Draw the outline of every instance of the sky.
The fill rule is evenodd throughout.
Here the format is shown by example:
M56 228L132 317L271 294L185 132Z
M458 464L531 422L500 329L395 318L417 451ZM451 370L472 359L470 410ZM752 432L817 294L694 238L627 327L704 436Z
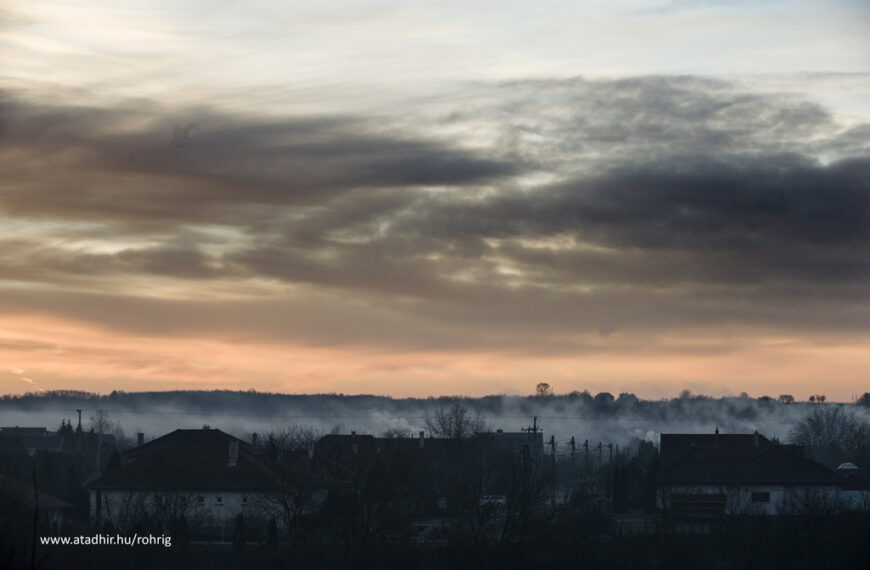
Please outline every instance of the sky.
M559 393L585 389L666 398L685 388L712 395L818 394L843 402L870 389L870 3L864 1L661 1L223 2L10 0L0 10L0 394L77 388L93 392L210 389L389 394L395 396L526 394L544 380Z

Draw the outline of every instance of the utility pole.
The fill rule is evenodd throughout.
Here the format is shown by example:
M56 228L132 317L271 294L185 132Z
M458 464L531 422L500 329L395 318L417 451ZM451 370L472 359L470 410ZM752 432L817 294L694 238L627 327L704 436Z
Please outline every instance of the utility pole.
M598 448L599 470L602 466L602 456L603 446L602 442L599 442L598 447Z
M78 414L78 426L77 430L80 431L81 431L82 427L81 420L81 416L82 410L80 409L76 409L76 411Z
M528 444L523 445L523 480L525 485L528 482L530 469L530 449Z
M613 443L609 443L609 462L612 463L613 461Z
M551 448L551 460L552 482L552 486L551 507L555 510L556 500L556 455L555 436L551 435L549 444Z
M570 440L571 452L570 459L571 457L571 468L572 478L574 473L575 467L575 451L576 445L575 438L573 435Z
M521 430L530 434L534 433L536 434L540 429L538 425L537 424L537 416L536 416L534 417L533 418L533 425L525 428L521 428Z
M530 496L529 486L530 474L530 446L526 443L523 447L523 470L522 495L520 507L520 516L523 527L527 524L529 512L528 513Z

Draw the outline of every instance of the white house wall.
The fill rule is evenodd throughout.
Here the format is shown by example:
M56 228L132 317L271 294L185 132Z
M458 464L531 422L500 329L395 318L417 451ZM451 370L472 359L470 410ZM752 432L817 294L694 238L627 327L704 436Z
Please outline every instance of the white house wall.
M807 487L789 487L760 485L744 486L722 486L706 485L698 486L676 485L667 487L659 494L658 503L660 508L670 508L670 495L725 495L726 499L724 515L766 515L797 514L809 512L827 512L838 509L844 503L843 491L836 487L811 486ZM769 502L752 502L752 493L768 493ZM870 496L861 498L870 503Z
M222 492L146 492L113 490L109 491L90 490L90 512L93 520L109 520L116 528L132 524L145 513L152 515L157 514L159 519L170 520L183 515L191 528L211 527L232 528L237 514L243 514L248 518L263 515L264 496L256 493ZM101 511L97 512L97 492L101 492Z

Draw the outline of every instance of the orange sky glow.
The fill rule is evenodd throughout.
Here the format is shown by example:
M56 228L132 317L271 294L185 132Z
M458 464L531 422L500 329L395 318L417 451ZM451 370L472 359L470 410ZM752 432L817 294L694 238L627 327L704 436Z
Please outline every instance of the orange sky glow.
M4 393L15 394L72 388L106 394L111 391L225 389L304 393L366 393L406 397L461 394L472 396L531 393L537 381L548 381L560 394L576 390L631 392L646 398L672 397L684 389L707 395L736 395L744 391L754 396L793 393L799 400L820 392L837 401L850 401L864 380L867 358L867 339L849 344L832 341L832 345L816 344L793 338L759 337L736 343L728 354L670 354L652 341L648 349L631 348L629 359L615 342L610 349L591 355L543 357L495 352L419 352L393 353L372 348L336 349L262 343L237 343L215 338L173 338L122 336L91 326L45 317L21 317L5 321L6 327L0 334L0 360L7 365L0 371L0 384ZM694 351L704 343L681 338L684 351Z

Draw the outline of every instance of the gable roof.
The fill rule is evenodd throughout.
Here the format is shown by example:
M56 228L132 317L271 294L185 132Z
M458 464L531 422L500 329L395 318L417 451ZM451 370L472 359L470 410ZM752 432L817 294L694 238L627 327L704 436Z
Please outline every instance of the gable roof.
M697 434L662 434L662 456L665 466L664 481L669 484L692 485L714 485L841 486L843 481L837 473L810 459L803 458L801 446L778 445L757 434Z
M751 434L666 434L662 433L660 439L660 452L662 461L667 464L681 459L691 452L739 453L739 454L763 452L777 445L759 433Z
M107 473L86 485L90 489L140 491L264 491L277 489L280 484L279 476L252 453L252 446L217 429L186 430L179 429L131 450L125 454L129 462L119 468ZM235 465L230 465L230 444L239 446Z
M90 489L140 491L263 491L278 489L280 481L279 477L256 457L240 450L235 466L229 466L227 450L214 448L188 449L168 448L156 450L102 476L85 486Z
M253 447L248 443L218 429L202 428L204 429L177 429L156 439L150 441L142 445L129 450L124 455L128 458L136 458L160 449L227 449L229 442L234 441L238 442L240 451L253 452Z

